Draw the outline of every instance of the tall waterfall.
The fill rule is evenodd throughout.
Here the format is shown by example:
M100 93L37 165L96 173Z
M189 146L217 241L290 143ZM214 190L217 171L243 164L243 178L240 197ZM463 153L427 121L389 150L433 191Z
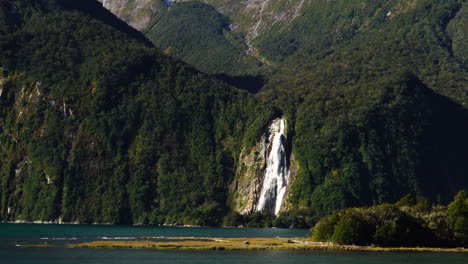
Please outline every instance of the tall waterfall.
M259 211L265 211L273 213L276 215L279 213L288 184L290 174L287 160L286 141L284 134L285 123L283 118L273 120L269 128L270 133L269 140L269 147L270 151L266 160L267 165L261 192L256 210Z

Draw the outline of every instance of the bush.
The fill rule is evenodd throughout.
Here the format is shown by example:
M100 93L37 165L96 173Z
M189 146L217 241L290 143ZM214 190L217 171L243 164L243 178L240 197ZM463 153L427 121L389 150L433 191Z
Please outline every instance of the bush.
M309 228L316 224L318 220L311 208L306 208L304 209L292 209L288 211L281 212L272 222L273 226L283 228Z
M454 238L461 243L466 246L468 243L468 195L466 191L462 189L455 197L453 202L448 205L447 212L449 224L453 232Z
M332 241L332 237L334 233L334 228L340 218L340 213L342 212L338 212L329 216L327 216L321 219L310 231L312 240L319 241L327 242Z
M362 215L355 210L348 210L345 214L341 216L339 221L334 227L334 231L331 239L334 243L343 244L350 244L363 245L367 244L371 241L370 237L372 236L372 227L368 226L370 225L364 221Z

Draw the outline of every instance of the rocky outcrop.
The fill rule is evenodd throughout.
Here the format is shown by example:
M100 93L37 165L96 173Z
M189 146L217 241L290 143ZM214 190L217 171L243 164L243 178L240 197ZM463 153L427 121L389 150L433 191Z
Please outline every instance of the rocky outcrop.
M263 135L259 143L250 149L243 149L240 155L239 164L236 173L236 180L231 184L230 193L230 205L233 210L243 214L254 212L261 191L266 165L266 135Z
M233 1L207 0L200 1L215 7L221 13L229 17L232 22L231 29L245 34L248 41L267 32L273 27L282 27L287 25L302 13L305 7L309 4L310 0L255 0ZM98 0L108 9L120 18L128 23L135 28L141 30L149 27L153 19L161 10L165 9L173 3L180 2L188 2L194 0Z
M214 6L221 12L230 17L233 21L232 28L245 33L248 41L269 31L273 27L281 28L287 25L302 13L303 9L307 5L309 1L303 0L297 0L293 1L287 0L253 0L239 1L235 7L229 9L219 4L220 1L212 0L206 0L205 2Z
M125 21L130 25L138 30L142 30L148 26L153 18L163 9L166 8L166 2L162 0L99 0L98 1L102 2L103 6L109 10L121 19Z

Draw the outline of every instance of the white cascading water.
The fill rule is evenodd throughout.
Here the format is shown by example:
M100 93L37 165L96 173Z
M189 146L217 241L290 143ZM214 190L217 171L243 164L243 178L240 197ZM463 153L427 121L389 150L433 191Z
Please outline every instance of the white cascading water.
M290 172L288 167L287 160L286 144L284 134L284 130L285 124L283 118L274 120L270 126L270 136L269 140L271 147L267 159L267 165L264 179L261 192L256 210L259 211L266 211L278 215L288 185Z

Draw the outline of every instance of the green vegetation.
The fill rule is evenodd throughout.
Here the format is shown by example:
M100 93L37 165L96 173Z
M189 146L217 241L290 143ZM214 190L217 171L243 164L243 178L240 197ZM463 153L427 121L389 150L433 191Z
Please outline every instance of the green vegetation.
M170 8L159 13L155 19L155 23L145 30L146 35L155 45L166 53L181 59L201 70L208 73L223 73L232 75L251 74L255 74L259 69L260 63L254 58L246 55L247 47L243 41L242 34L231 31L229 27L229 22L227 18L219 13L211 6L198 2L174 3Z
M447 211L447 215L448 219L447 220L450 230L452 230L454 239L458 241L464 245L468 245L468 195L466 191L460 191L455 197L454 201L448 206Z
M468 155L468 141L465 135L468 131L468 96L466 86L468 72L461 53L452 51L452 42L458 51L467 45L459 40L466 22L463 18L468 6L465 1L430 1L422 0L410 5L405 1L372 1L360 6L353 1L311 2L324 4L324 8L316 8L293 21L292 30L284 30L279 36L287 42L288 36L293 36L297 39L319 38L321 33L325 39L336 37L337 41L300 41L294 54L275 59L283 65L276 70L258 96L279 106L294 119L294 134L292 151L301 166L293 184L290 202L297 207L312 207L320 217L342 208L353 206L377 205L386 202L395 202L406 193L428 197L432 202L446 204L458 190L467 188L468 183L465 176L468 169L464 161ZM279 56L280 52L273 52L274 47L266 45L268 40L260 41L261 52L267 56L269 50ZM324 15L332 12L339 14L348 12L350 17L340 15L338 20L329 19ZM278 40L270 43L283 47L287 45ZM345 36L337 37L341 29L347 32ZM351 31L346 31L347 26L354 27ZM441 178L450 179L442 183Z
M18 8L13 15L19 24L8 24L9 28L17 27L0 39L0 62L3 67L2 77L0 166L1 180L1 219L47 220L60 218L65 221L116 223L177 223L207 225L218 225L228 209L226 205L228 185L233 176L232 172L242 144L255 141L262 132L262 126L247 127L248 123L268 122L272 111L260 105L245 92L239 91L199 73L181 62L176 62L152 48L147 47L121 30L100 22L108 12L86 13L88 1L83 1L76 7L68 7L69 1L36 1L29 3L13 2ZM4 17L14 5L11 1L2 1L2 5L7 7ZM258 113L254 117L249 112Z
M223 222L223 226L232 227L253 227L260 228L267 227L290 228L301 228L305 229L309 228L315 224L318 220L313 211L309 208L304 208L300 209L293 209L286 211L282 212L276 217L271 214L256 212L244 215L242 215L236 212L231 212L224 217Z
M330 89L316 94L311 94L298 109L293 144L293 153L301 166L293 185L290 201L300 206L311 207L321 216L331 213L335 210L351 206L375 205L387 202L394 202L407 193L428 197L435 203L448 203L454 194L451 190L452 186L462 187L467 185L465 174L468 169L463 161L468 155L468 141L464 135L468 129L468 116L467 111L451 101L433 92L413 75L405 74L399 77L392 76L374 83L341 90ZM440 181L442 174L448 181Z
M322 217L332 215L319 223L318 238L340 242L397 244L403 239L413 246L421 243L414 238L427 238L428 243L466 243L466 193L461 193L447 209L437 206L448 204L457 191L468 188L468 136L466 41L466 2L453 0L387 1L311 1L313 5L322 4L324 8L312 8L292 21L287 31L277 26L252 41L262 54L276 63L259 79L259 62L244 54L243 34L229 30L229 19L202 3L181 3L159 13L146 33L161 51L142 35L90 0L0 0L0 221L19 219L115 223L309 227ZM256 213L243 216L231 211L227 202L238 167L240 152L257 144L270 121L280 115L287 119L289 145L298 169L288 195L288 210L277 217ZM407 197L398 204L339 211L343 208L393 203L407 193L428 198L426 202ZM164 53L180 58L215 76L206 75ZM383 214L401 222L379 218ZM380 228L368 230L376 222ZM446 238L441 230L450 230Z
M287 41L289 33L300 38L315 38L313 32L318 31L326 38L334 37L349 26L355 28L344 36L336 38L340 41L330 42L324 41L303 41L294 55L282 58L283 64L281 73L275 74L271 81L271 88L288 89L290 93L301 96L317 89L336 89L343 90L347 87L365 86L403 71L411 72L433 90L452 99L465 107L468 105L468 97L466 86L468 75L466 64L461 51L467 48L466 41L461 41L466 23L464 19L468 6L464 0L420 0L405 7L405 0L387 1L372 1L360 6L356 1L342 1L327 2L323 8L316 8L296 21L293 28L299 28L295 31L282 31L281 39ZM340 16L340 20L323 19L318 22L314 20L322 17L314 14L319 11L325 12L350 13L351 18ZM266 50L274 50L273 46L268 45L259 51L264 55ZM321 24L327 24L330 30L322 30ZM278 47L285 46L278 39ZM341 22L352 19L353 23ZM358 11L362 7L366 12Z
M288 25L286 30L280 26L273 26L264 34L254 40L255 45L259 48L260 52L270 60L277 62L282 62L292 57L295 62L310 58L316 56L331 47L341 44L349 44L350 39L360 32L366 29L377 25L381 23L385 20L385 11L381 8L390 9L397 1L368 1L363 5L357 0L339 0L331 2L326 2L319 0L311 0L306 6L301 15L295 19Z
M344 209L322 219L311 229L311 240L345 244L368 245L373 244L385 246L466 246L468 232L466 223L468 215L468 199L466 191L460 191L455 197L454 201L447 207L441 206L430 206L428 200L421 198L417 199L413 196L407 195L395 204L387 204L366 208L354 208Z

